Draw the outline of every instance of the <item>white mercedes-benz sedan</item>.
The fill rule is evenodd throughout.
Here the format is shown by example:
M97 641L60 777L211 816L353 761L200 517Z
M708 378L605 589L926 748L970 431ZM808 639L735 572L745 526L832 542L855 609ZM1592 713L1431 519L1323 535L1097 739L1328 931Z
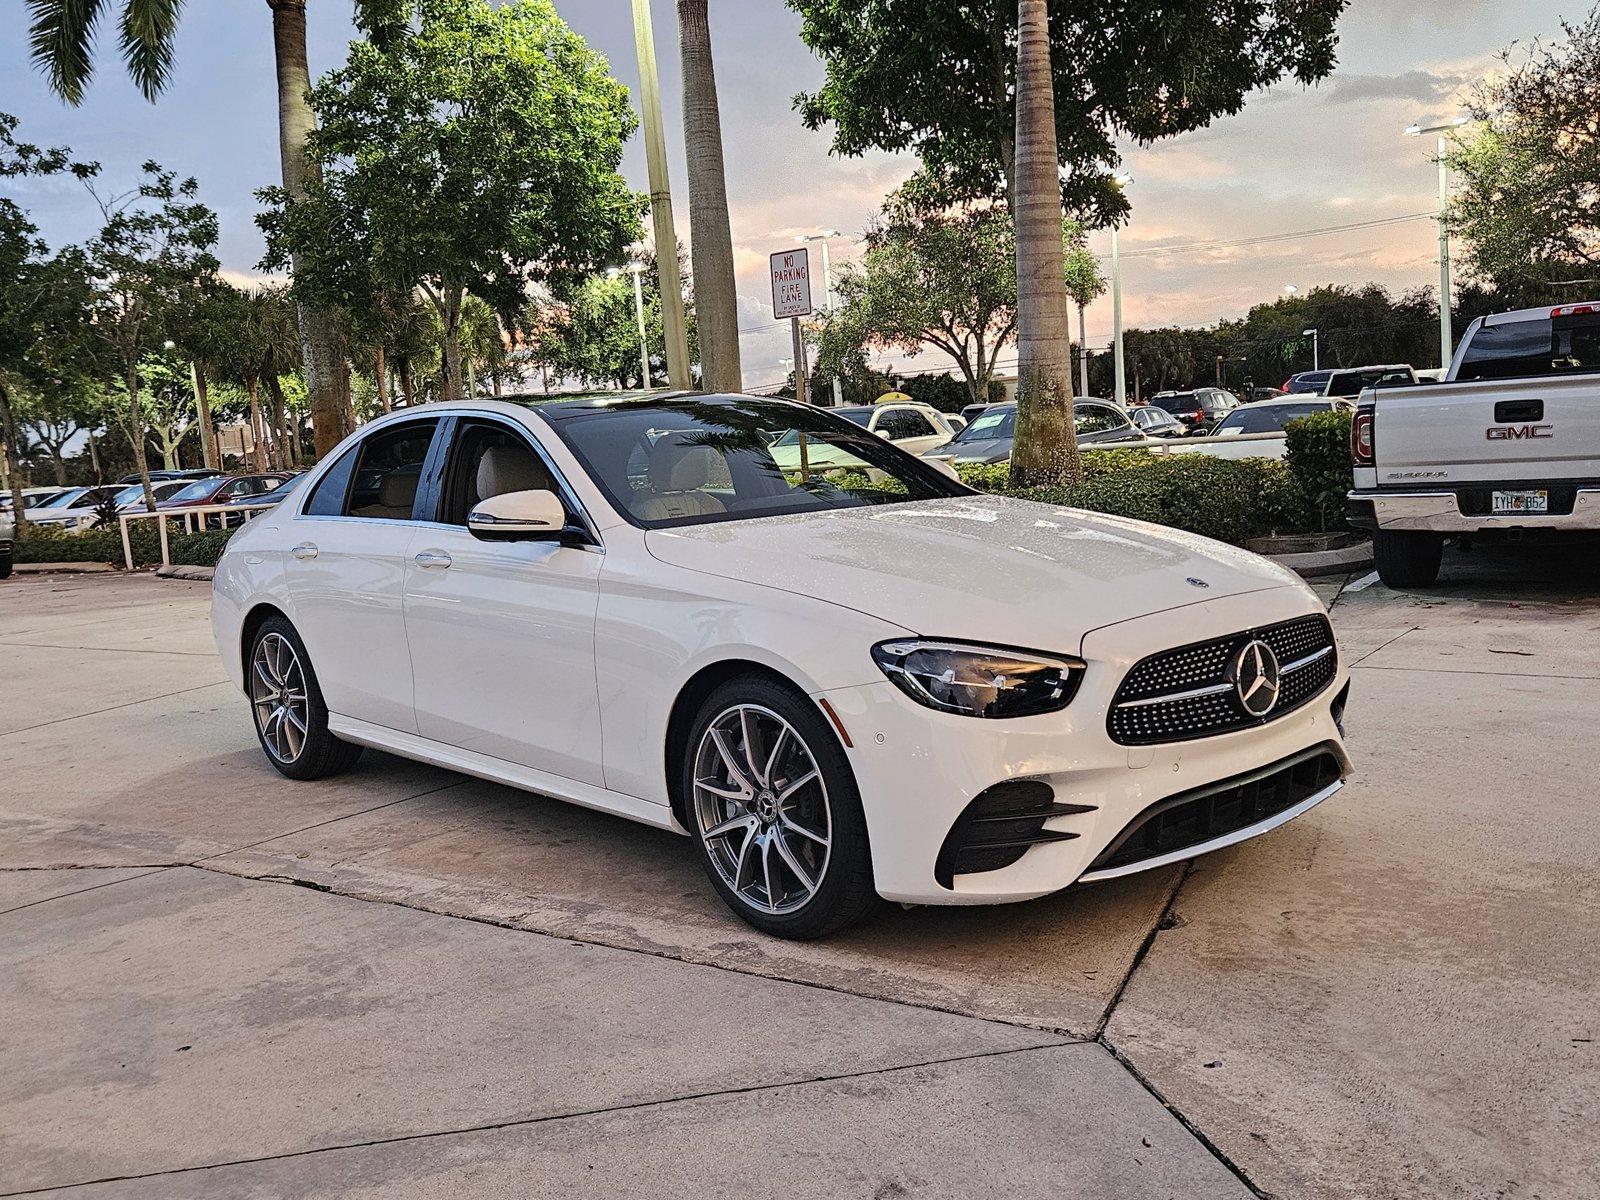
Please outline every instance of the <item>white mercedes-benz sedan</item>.
M1016 901L1193 857L1271 830L1336 792L1350 768L1340 730L1348 682L1323 605L1297 577L1261 558L1211 540L1136 521L969 491L948 473L821 409L747 396L685 396L544 403L467 402L406 409L362 427L321 462L300 489L235 535L216 569L212 616L218 649L249 701L261 747L284 776L310 780L347 768L366 745L690 834L714 888L740 917L769 934L811 938L843 927L883 899L928 905ZM798 452L780 467L770 448L780 442Z

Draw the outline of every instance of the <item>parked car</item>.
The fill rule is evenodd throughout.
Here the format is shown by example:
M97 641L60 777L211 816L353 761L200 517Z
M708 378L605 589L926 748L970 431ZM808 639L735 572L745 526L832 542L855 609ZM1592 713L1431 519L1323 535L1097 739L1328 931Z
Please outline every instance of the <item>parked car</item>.
M99 505L105 501L102 497L90 504L79 503L58 511L53 509L39 515L36 521L40 524L58 524L68 529L90 525L97 518ZM119 512L144 508L143 484L136 483L114 491L111 499ZM184 480L152 481L152 493L157 503L170 497L188 485Z
M1345 398L1353 401L1364 389L1371 387L1411 386L1418 382L1416 375L1409 364L1388 364L1336 370L1331 373L1320 395Z
M289 499L236 532L218 562L211 603L214 638L272 766L292 780L334 775L371 746L691 835L711 885L734 912L761 931L800 939L828 934L888 901L943 904L1018 901L1191 858L1273 829L1335 793L1349 768L1340 728L1349 680L1321 602L1298 577L1246 552L1172 529L975 491L826 409L737 395L558 401L529 407L485 400L406 408L364 425L333 450ZM771 449L793 432L837 458L841 469L800 478L778 466Z
M55 486L49 487L33 487L21 489L21 494L24 510L29 512L57 498L72 489ZM0 511L12 511L14 506L13 493L8 490L0 494Z
M1202 436L1221 422L1225 416L1239 405L1237 397L1223 388L1202 387L1189 390L1175 390L1159 392L1150 398L1149 405L1165 410L1182 423L1190 436Z
M980 403L963 406L960 415L965 424L969 424L978 417L977 416L990 407L989 403Z
M231 505L249 506L275 505L279 503L304 481L305 473L298 473L290 477L276 487L259 495L233 498L226 502Z
M195 468L193 469L153 469L148 472L151 481L194 480L214 477L226 474L222 470L211 468ZM140 482L140 476L136 473L123 476L118 482L125 484Z
M1508 311L1476 319L1469 325L1442 384L1377 385L1361 392L1352 425L1354 484L1347 503L1350 524L1373 531L1375 564L1383 581L1391 587L1421 587L1437 580L1444 541L1452 536L1482 541L1505 537L1564 539L1600 530L1600 311L1600 301Z
M214 477L193 482L158 504L158 508L169 509L228 503L237 500L248 502L277 487L292 477L288 472L269 472L265 473Z
M102 484L71 489L55 497L45 504L29 512L29 519L37 520L50 515L56 515L70 508L94 507L105 498L126 490L122 484Z
M1255 386L1245 389L1244 395L1240 397L1242 404L1253 404L1282 397L1287 393L1283 389L1261 386Z
M829 411L914 455L949 443L956 434L945 415L929 405L912 402L890 402L866 406L840 407ZM830 457L834 452L825 446L813 447L807 444L804 460L801 449L801 433L797 430L787 430L772 447L773 458L786 472L799 470L803 460L809 467L826 467L832 465Z
M1261 458L1282 459L1286 452L1286 424L1293 419L1338 408L1354 408L1350 403L1341 399L1310 397L1302 394L1243 406L1236 409L1205 437L1167 443L1162 450L1174 453L1197 453L1225 459Z
M1284 383L1281 390L1286 394L1292 395L1301 394L1321 394L1327 383L1329 376L1333 373L1332 369L1321 369L1293 374Z
M1016 403L1009 402L990 406L951 442L925 451L926 455L948 459L957 465L1008 463L1012 455L1016 421ZM1126 412L1108 401L1085 397L1073 401L1079 448L1085 448L1120 443L1141 443L1146 439Z
M1130 406L1127 411L1130 420L1135 427L1148 438L1172 438L1185 436L1187 431L1185 426L1164 409L1146 404Z

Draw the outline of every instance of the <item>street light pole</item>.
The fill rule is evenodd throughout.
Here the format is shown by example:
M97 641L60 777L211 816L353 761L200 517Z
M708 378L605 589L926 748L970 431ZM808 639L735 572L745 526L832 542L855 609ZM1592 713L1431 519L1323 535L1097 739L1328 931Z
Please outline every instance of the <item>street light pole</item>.
M1087 397L1089 390L1089 378L1088 355L1086 337L1086 325L1085 306L1080 304L1078 308L1079 342L1079 394Z
M1313 344L1313 371L1320 370L1319 343L1319 330L1316 328L1304 329L1301 336L1311 336Z
M1119 407L1127 405L1122 306L1122 286L1119 235L1118 228L1114 223L1111 229L1112 286L1113 310L1114 400ZM1130 176L1125 173L1116 176L1114 181L1123 189L1133 182Z
M834 310L834 302L829 245L829 239L842 236L838 230L824 230L817 234L803 236L798 239L803 243L816 241L821 243L824 287L824 314L831 316ZM835 374L831 381L833 404L836 408L842 406L842 382Z
M1440 366L1447 368L1453 358L1452 295L1447 214L1449 198L1446 155L1448 151L1446 132L1468 124L1470 117L1458 116L1445 123L1428 126L1415 123L1403 131L1408 136L1419 136L1429 133L1437 134L1436 148L1438 172L1439 211L1438 220L1440 279Z
M636 316L640 342L640 352L643 389L648 392L652 389L642 282L643 264L631 263L629 270L633 277L636 306Z
M634 31L641 81L640 92L657 263L662 302L668 372L671 388L688 391L692 386L685 317L666 154L660 91L649 0L633 0Z

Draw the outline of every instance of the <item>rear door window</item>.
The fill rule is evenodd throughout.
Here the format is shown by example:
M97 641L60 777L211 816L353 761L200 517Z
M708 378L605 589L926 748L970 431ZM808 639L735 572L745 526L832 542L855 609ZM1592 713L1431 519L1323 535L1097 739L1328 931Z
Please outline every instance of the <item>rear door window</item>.
M1498 379L1593 373L1600 369L1600 313L1576 313L1479 327L1467 344L1456 376L1458 380Z

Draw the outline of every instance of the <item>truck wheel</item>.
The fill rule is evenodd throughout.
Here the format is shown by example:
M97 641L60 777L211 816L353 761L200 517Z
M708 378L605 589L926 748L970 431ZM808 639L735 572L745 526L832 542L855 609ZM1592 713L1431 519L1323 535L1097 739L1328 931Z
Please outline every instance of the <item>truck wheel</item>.
M1377 530L1373 539L1375 567L1382 582L1392 588L1402 589L1428 586L1436 582L1440 568L1444 538L1438 534Z

